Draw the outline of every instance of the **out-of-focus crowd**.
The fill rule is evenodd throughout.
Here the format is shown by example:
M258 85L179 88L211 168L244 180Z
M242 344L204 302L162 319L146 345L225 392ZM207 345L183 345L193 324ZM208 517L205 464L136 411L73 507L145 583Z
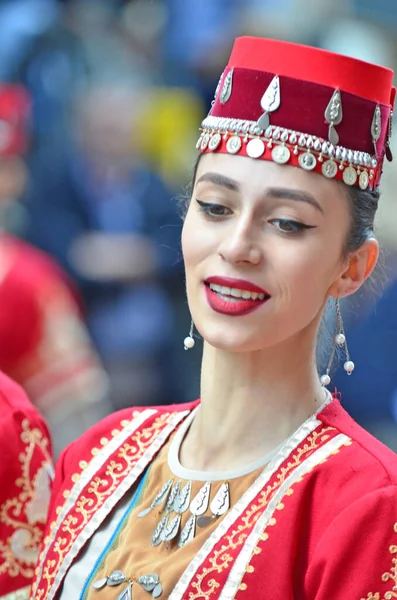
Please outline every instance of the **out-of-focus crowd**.
M397 68L397 5L394 0L332 0L67 0L2 0L0 7L0 116L0 303L0 367L21 383L50 423L57 452L105 414L124 406L160 403L176 403L193 399L198 393L199 352L183 353L183 340L190 327L184 289L183 267L179 240L182 223L177 200L189 184L200 120L207 112L234 38L239 35L260 35L311 44ZM354 303L346 302L344 308L350 350L357 367L352 378L336 375L346 406L366 427L397 449L397 234L397 163L391 163L386 172L377 231L384 248L383 267ZM16 151L2 153L8 133L11 86L19 85L19 111L13 131L24 138Z

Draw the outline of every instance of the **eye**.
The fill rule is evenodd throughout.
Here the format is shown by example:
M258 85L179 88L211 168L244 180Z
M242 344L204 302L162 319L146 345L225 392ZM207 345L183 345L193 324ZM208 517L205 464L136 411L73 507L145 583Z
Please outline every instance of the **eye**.
M283 219L274 219L269 222L277 228L280 232L288 234L300 234L303 230L315 228L314 226L307 225L298 221L293 220L289 219Z
M203 212L210 217L215 218L226 216L230 215L231 213L230 209L221 204L215 203L209 203L201 201L197 199L197 202L200 208L200 212Z

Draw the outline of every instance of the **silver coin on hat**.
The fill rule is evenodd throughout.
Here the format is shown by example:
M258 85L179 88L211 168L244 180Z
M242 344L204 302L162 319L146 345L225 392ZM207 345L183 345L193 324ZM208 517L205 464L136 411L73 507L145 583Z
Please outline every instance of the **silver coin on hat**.
M369 182L369 177L368 172L364 170L364 171L361 172L359 178L359 186L362 190L366 190L368 188Z
M265 151L265 146L264 142L260 139L259 138L255 138L250 140L247 144L246 151L248 156L252 158L260 158L263 154Z
M203 137L201 141L201 143L200 147L202 151L206 150L207 147L209 142L210 138L209 134L206 133Z
M357 180L357 173L355 169L353 167L349 166L344 169L343 174L343 180L347 185L351 186L355 184Z
M235 154L239 152L242 146L242 142L240 137L236 135L233 135L233 136L229 138L226 144L226 148L227 152L231 154Z
M272 160L277 163L280 164L284 164L288 162L290 158L291 153L288 147L282 144L283 145L278 145L273 148L272 153Z
M315 156L310 152L306 152L300 155L299 154L298 160L299 164L304 170L308 170L309 171L314 169L316 165L317 161Z
M212 151L214 151L218 148L220 144L222 139L220 134L218 133L216 133L211 136L211 137L208 144L208 148Z
M322 164L322 172L325 177L330 178L334 178L338 172L338 168L337 164L334 160L330 159L329 159Z

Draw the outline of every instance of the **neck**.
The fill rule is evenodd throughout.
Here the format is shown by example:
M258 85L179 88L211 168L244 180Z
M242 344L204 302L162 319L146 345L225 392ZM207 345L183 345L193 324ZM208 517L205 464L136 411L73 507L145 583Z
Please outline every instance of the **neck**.
M203 357L201 383L201 407L185 439L181 452L181 461L187 468L222 470L226 468L241 467L271 451L293 433L303 422L320 408L327 394L320 384L315 363L314 344L312 340L299 338L299 343L289 341L271 349L249 353L235 353L217 349L205 343Z

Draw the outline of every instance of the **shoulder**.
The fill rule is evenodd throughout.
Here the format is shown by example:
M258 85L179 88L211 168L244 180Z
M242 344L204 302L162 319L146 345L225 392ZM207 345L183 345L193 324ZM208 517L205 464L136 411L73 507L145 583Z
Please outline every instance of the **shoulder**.
M79 438L73 442L63 451L57 465L57 475L56 479L58 484L65 476L81 471L81 464L87 464L99 453L105 454L105 450L110 444L118 447L124 442L137 440L144 435L148 436L150 431L155 438L156 429L160 430L166 422L171 421L174 416L177 418L179 414L191 411L199 402L174 405L135 407L121 410L111 414L89 429Z
M329 451L327 457L308 476L308 485L301 488L304 502L312 507L313 525L320 535L331 521L365 497L373 501L383 496L384 493L394 495L397 504L397 456L388 448L358 425L346 412L336 398L332 403L323 410L318 417L322 425L321 431L327 436L327 430L332 431L332 440L339 440L337 451Z
M335 400L321 412L319 418L324 424L333 427L342 435L346 436L349 440L349 444L339 459L340 467L349 473L352 478L357 477L361 474L365 475L368 485L373 489L380 487L397 485L397 455L359 425L342 407L338 399Z
M9 286L18 286L18 289L36 289L40 292L43 282L57 282L59 286L62 282L66 285L66 279L61 269L53 258L37 248L23 241L12 236L5 236L0 243L10 256L12 261L11 268L8 273L7 282Z

